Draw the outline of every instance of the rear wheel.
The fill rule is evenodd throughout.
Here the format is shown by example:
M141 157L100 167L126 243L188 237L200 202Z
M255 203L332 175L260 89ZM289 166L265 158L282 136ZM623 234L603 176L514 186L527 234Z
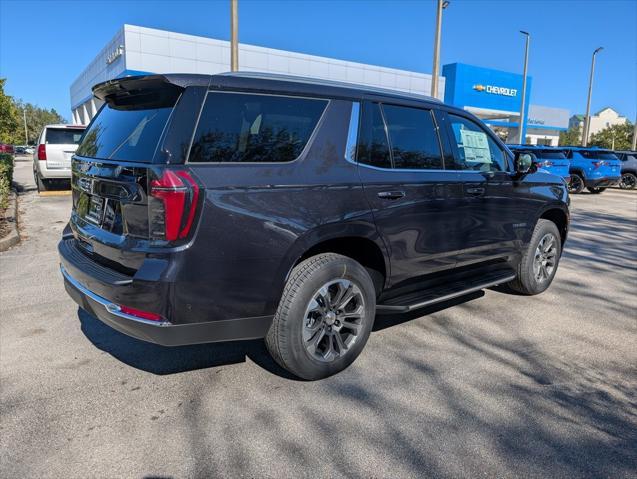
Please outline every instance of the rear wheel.
M549 287L556 273L561 255L561 238L557 226L549 220L539 219L535 228L527 250L524 254L518 266L516 279L507 284L514 290L525 295L533 295L541 293Z
M323 378L340 372L352 363L361 352L371 332L375 314L375 292L372 280L364 267L350 258L332 253L325 253L307 259L294 268L286 285L278 308L266 338L267 348L277 363L300 378L311 380Z
M607 188L603 187L587 187L588 191L592 194L599 194L603 192Z
M633 173L627 172L622 174L621 180L619 186L623 189L635 189L637 186L637 176Z
M34 177L37 189L38 192L45 191L47 191L49 187L48 181L42 178L41 177L37 172L38 171L34 171Z
M572 173L570 182L568 187L569 193L574 194L578 194L582 192L584 188L584 181L581 175L577 173Z

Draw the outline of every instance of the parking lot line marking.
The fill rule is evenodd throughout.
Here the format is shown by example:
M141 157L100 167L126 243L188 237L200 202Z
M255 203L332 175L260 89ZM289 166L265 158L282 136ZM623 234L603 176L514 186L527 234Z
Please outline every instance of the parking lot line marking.
M66 196L71 195L72 191L70 190L62 190L58 191L45 191L39 192L39 196Z

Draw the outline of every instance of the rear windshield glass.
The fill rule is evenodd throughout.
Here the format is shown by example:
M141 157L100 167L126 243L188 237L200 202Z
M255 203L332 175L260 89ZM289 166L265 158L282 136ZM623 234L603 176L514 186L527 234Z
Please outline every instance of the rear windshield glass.
M210 92L207 97L193 141L189 161L194 162L289 162L298 157L307 143L319 120L327 104L326 100L253 94Z
M130 110L118 109L106 104L95 119L94 119L76 153L76 155L94 158L136 162L151 162L160 137L162 133L173 108L169 107Z
M595 150L588 151L584 150L579 153L586 158L592 159L607 160L616 160L618 159L614 153L607 152L593 151Z
M604 160L618 160L618 158L614 153L604 152L603 153L599 153L597 156L597 158Z
M47 128L45 140L46 144L78 144L84 131L83 129L57 129Z
M543 151L539 150L541 151L536 151L535 153L538 158L545 159L566 159L565 153L561 152L547 151Z

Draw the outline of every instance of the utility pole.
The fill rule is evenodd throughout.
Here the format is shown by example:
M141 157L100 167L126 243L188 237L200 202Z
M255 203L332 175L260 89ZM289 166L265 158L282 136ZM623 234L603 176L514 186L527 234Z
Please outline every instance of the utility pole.
M525 47L525 51L523 71L523 81L521 102L520 113L519 125L518 129L519 133L519 144L524 144L525 140L524 135L524 126L526 122L525 112L526 92L528 62L528 60L530 37L530 33L523 31L519 32L526 36Z
M636 116L634 127L632 139L632 145L631 149L636 152L637 148L637 118Z
M434 42L433 69L432 73L431 96L437 99L438 93L439 72L440 58L440 53L441 33L443 9L447 8L449 4L449 1L438 0L437 5L437 9L436 26Z
M231 71L235 72L239 70L238 61L238 0L230 0L231 6Z
M25 138L25 146L28 146L28 134L26 116L26 106L23 106L23 118L24 122Z
M590 74L588 94L586 111L584 123L583 127L582 146L586 147L588 143L588 139L590 128L590 109L592 93L593 82L595 65L596 54L601 51L604 47L600 47L593 51L592 58Z

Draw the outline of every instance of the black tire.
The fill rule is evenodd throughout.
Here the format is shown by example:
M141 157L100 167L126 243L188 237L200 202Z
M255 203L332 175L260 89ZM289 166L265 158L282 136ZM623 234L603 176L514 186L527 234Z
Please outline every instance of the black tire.
M587 187L587 190L592 194L599 194L606 190L606 188L604 187Z
M557 226L552 222L541 218L537 223L530 242L527 249L524 253L517 268L517 278L507 284L511 289L525 295L536 295L546 290L550 285L556 273L561 255L561 238ZM553 267L547 277L538 279L534 271L534 264L536 257L539 244L547 235L552 235L554 239L554 254L555 252Z
M584 179L580 174L576 173L571 173L571 179L568 186L569 193L574 194L578 194L582 192L585 186Z
M637 175L630 172L626 172L622 174L621 180L619 186L623 189L627 189L631 190L637 188Z
M34 178L36 183L37 191L39 192L46 191L49 189L49 185L47 180L42 179L40 175L35 170L34 172Z
M324 378L342 371L352 363L361 352L367 341L373 325L375 314L375 290L372 280L364 267L350 258L333 253L324 253L309 258L303 261L293 269L287 282L272 324L265 339L267 348L274 359L278 364L295 375L306 380L314 380ZM358 288L356 296L362 316L355 335L353 329L350 335L347 329L332 332L332 325L329 333L325 332L327 327L321 312L318 321L307 315L312 303L321 288L333 281L353 284ZM331 360L322 361L316 358L318 347L313 355L308 349L309 343L319 336L319 331L308 341L304 336L310 329L310 324L315 325L315 321L321 322L323 328L320 342L329 341L329 347L339 347L335 335L347 334L346 341L354 341L347 347L339 351L341 355ZM342 328L348 323L343 319ZM334 335L328 338L328 334Z

